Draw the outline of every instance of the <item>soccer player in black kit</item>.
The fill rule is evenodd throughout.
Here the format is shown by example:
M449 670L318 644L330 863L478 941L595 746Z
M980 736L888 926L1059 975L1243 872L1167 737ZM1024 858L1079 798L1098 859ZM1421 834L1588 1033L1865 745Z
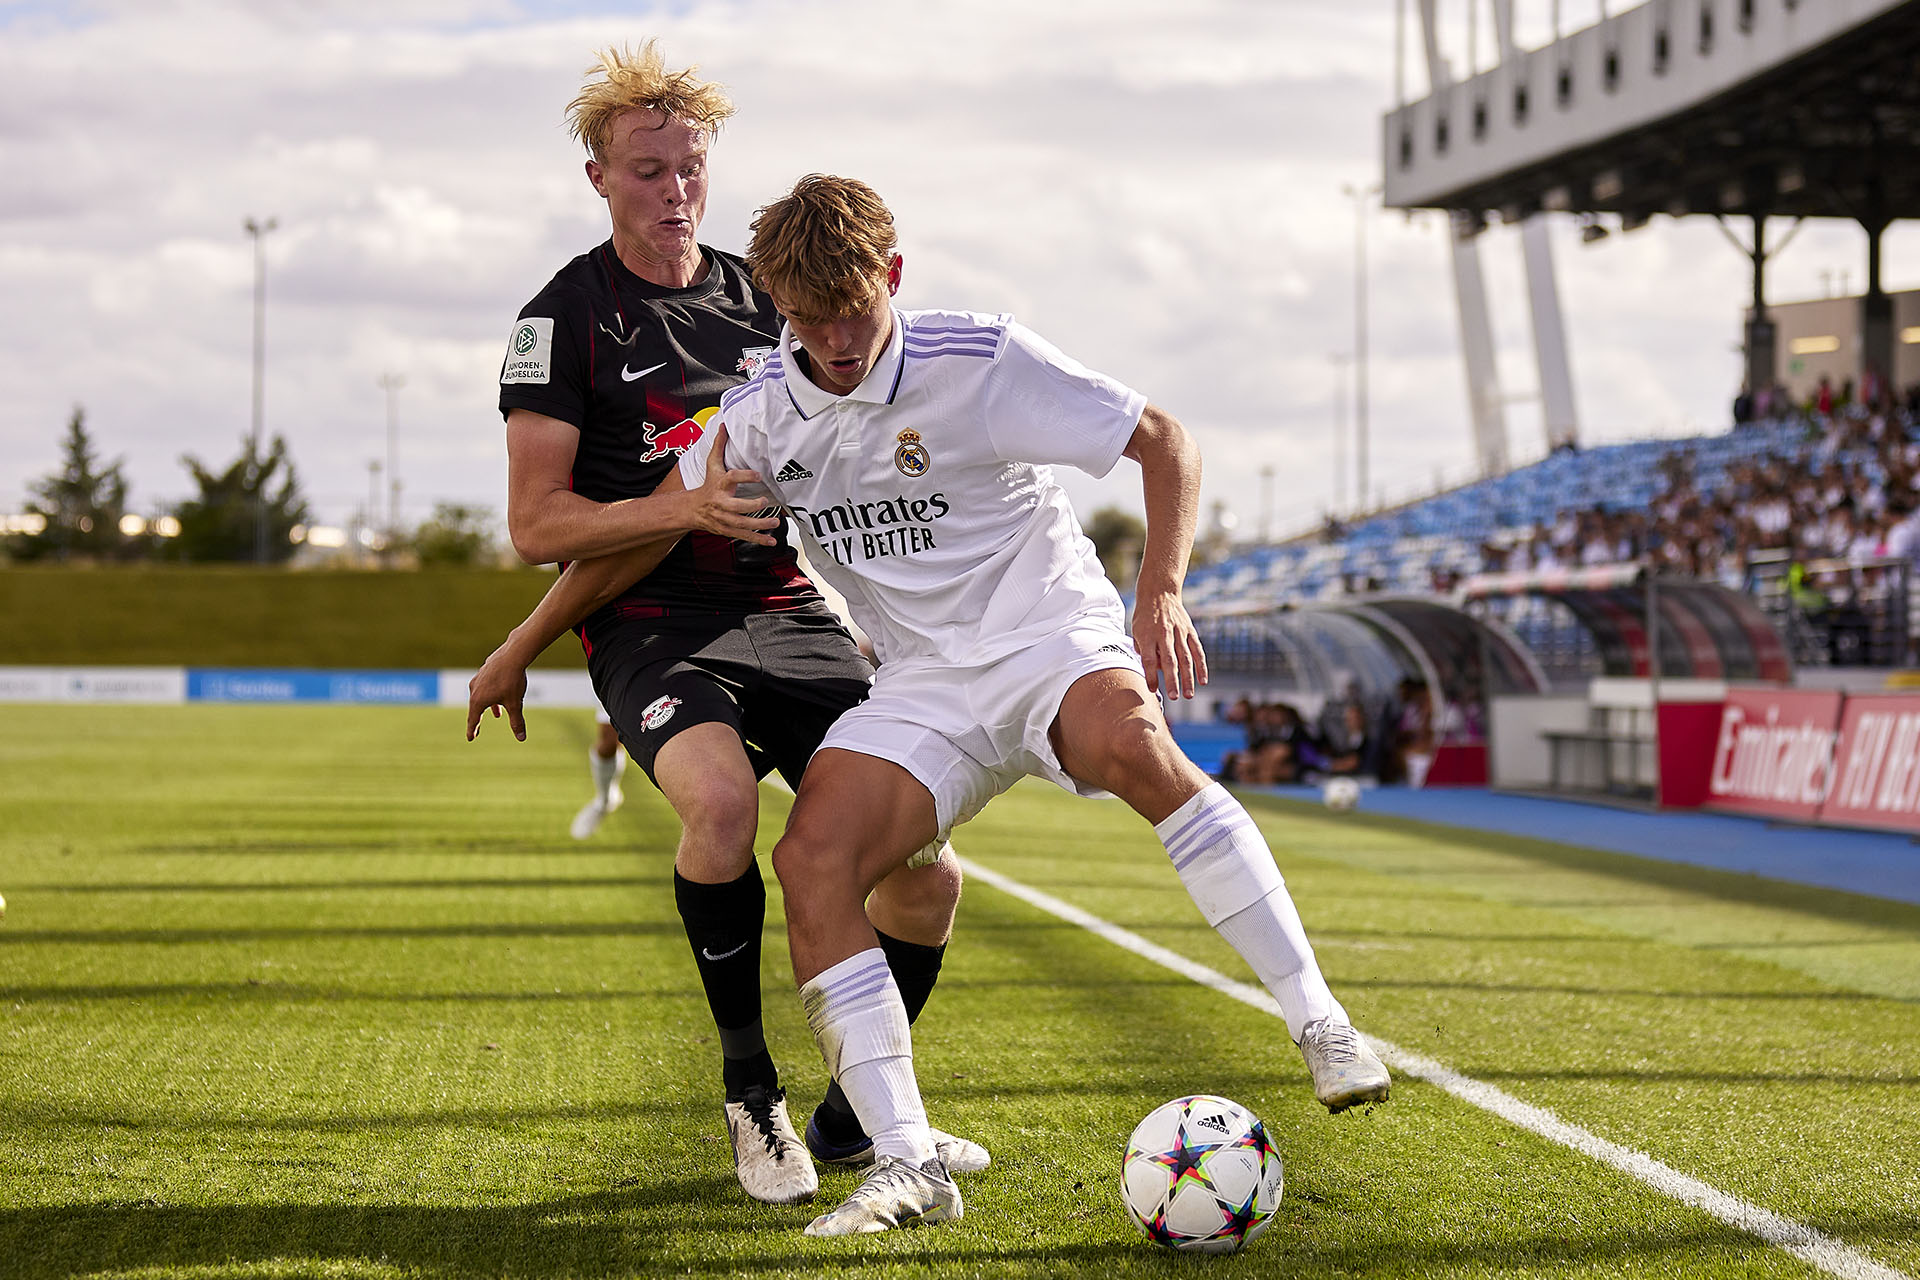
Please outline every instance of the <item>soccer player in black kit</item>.
M595 690L633 756L682 821L674 878L678 906L720 1037L727 1123L740 1184L754 1199L783 1204L812 1198L818 1183L811 1157L851 1165L871 1160L871 1145L836 1086L810 1120L805 1148L794 1131L760 1025L760 954L766 891L754 855L758 778L776 767L794 786L831 722L867 696L871 668L802 570L779 515L728 486L653 495L717 409L722 392L750 377L776 346L781 321L739 259L696 242L707 193L707 153L716 129L734 110L721 87L667 68L652 41L637 51L605 50L568 112L572 131L588 148L587 176L609 207L612 238L564 266L515 321L500 379L509 453L508 531L522 559L538 564L603 555L692 529L654 571L578 627ZM926 850L925 865L900 871L877 888L867 908L909 1009L917 1013L936 980L960 890L961 873L951 850ZM486 707L506 706L518 737L523 687L491 679L496 665L518 672L532 656L516 630L471 686L469 738ZM985 1150L942 1133L950 1166L984 1168Z

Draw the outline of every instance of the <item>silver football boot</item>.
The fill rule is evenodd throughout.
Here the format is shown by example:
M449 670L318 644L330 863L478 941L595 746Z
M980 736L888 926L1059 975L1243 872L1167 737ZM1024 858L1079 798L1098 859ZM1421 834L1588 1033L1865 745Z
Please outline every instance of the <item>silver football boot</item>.
M725 1114L739 1182L750 1197L766 1203L787 1204L809 1201L818 1191L818 1179L812 1159L790 1122L783 1090L754 1085L746 1089L739 1100L725 1103Z
M1299 1046L1311 1074L1317 1099L1335 1115L1355 1105L1387 1101L1391 1081L1387 1068L1352 1025L1324 1017L1305 1027Z
M810 1118L805 1133L806 1146L817 1161L848 1168L863 1167L872 1163L874 1157L872 1141L862 1134L857 1141L844 1145L836 1145L829 1140L818 1123L820 1113L816 1111ZM936 1154L952 1174L979 1172L991 1166L990 1152L982 1144L935 1129L930 1130Z
M805 1235L818 1237L876 1233L899 1228L933 1224L960 1219L965 1212L957 1186L937 1155L918 1165L898 1156L884 1155L877 1158L869 1175L841 1206L814 1219L805 1229Z

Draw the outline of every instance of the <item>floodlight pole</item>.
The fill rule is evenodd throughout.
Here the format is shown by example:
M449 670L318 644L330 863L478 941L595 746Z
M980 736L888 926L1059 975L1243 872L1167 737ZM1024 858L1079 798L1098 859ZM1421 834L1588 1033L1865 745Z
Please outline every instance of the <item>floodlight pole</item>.
M1273 496L1275 468L1270 463L1260 469L1261 485L1259 540L1262 545L1271 543L1274 505Z
M252 407L250 437L250 450L255 470L254 521L254 560L264 564L268 560L266 506L263 475L260 471L264 418L264 335L265 277L264 237L277 228L277 218L269 217L262 221L250 216L243 221L243 228L253 241L254 271L252 366Z
M1348 353L1338 352L1328 356L1334 372L1333 391L1333 436L1334 490L1331 510L1337 517L1344 510L1347 490L1345 451L1346 447L1348 366L1352 359Z
M388 546L392 544L397 535L401 484L398 467L398 392L406 384L404 375L390 371L382 374L377 381L386 394L387 416L387 457L386 466L389 483L386 529Z
M377 459L371 459L367 464L369 475L368 499L363 518L363 534L367 535L362 542L363 549L370 557L376 549L371 545L378 510L380 489L379 480L383 464Z

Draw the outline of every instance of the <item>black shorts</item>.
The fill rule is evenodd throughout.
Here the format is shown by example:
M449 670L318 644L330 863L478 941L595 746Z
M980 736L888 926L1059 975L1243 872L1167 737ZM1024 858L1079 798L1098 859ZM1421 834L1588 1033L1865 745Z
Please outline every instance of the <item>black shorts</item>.
M594 688L634 761L654 780L655 757L667 741L686 728L709 722L725 722L739 734L759 777L777 769L796 789L807 763L835 719L868 696L873 670L837 617L823 608L714 618L639 620L597 628L588 665Z

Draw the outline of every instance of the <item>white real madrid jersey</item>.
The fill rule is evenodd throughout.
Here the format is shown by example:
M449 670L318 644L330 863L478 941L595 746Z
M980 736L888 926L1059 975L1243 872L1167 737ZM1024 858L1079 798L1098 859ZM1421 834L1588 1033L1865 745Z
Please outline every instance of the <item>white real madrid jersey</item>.
M1076 362L1006 315L896 310L889 346L862 384L843 397L820 390L801 372L790 327L758 376L724 395L716 420L728 427L727 466L756 470L799 529L813 564L840 591L883 662L921 656L963 666L990 662L1026 647L1073 616L1099 610L1121 623L1122 608L1050 467L1061 463L1103 477L1121 457L1147 401L1141 394ZM710 431L679 460L688 488L701 485L713 435Z

